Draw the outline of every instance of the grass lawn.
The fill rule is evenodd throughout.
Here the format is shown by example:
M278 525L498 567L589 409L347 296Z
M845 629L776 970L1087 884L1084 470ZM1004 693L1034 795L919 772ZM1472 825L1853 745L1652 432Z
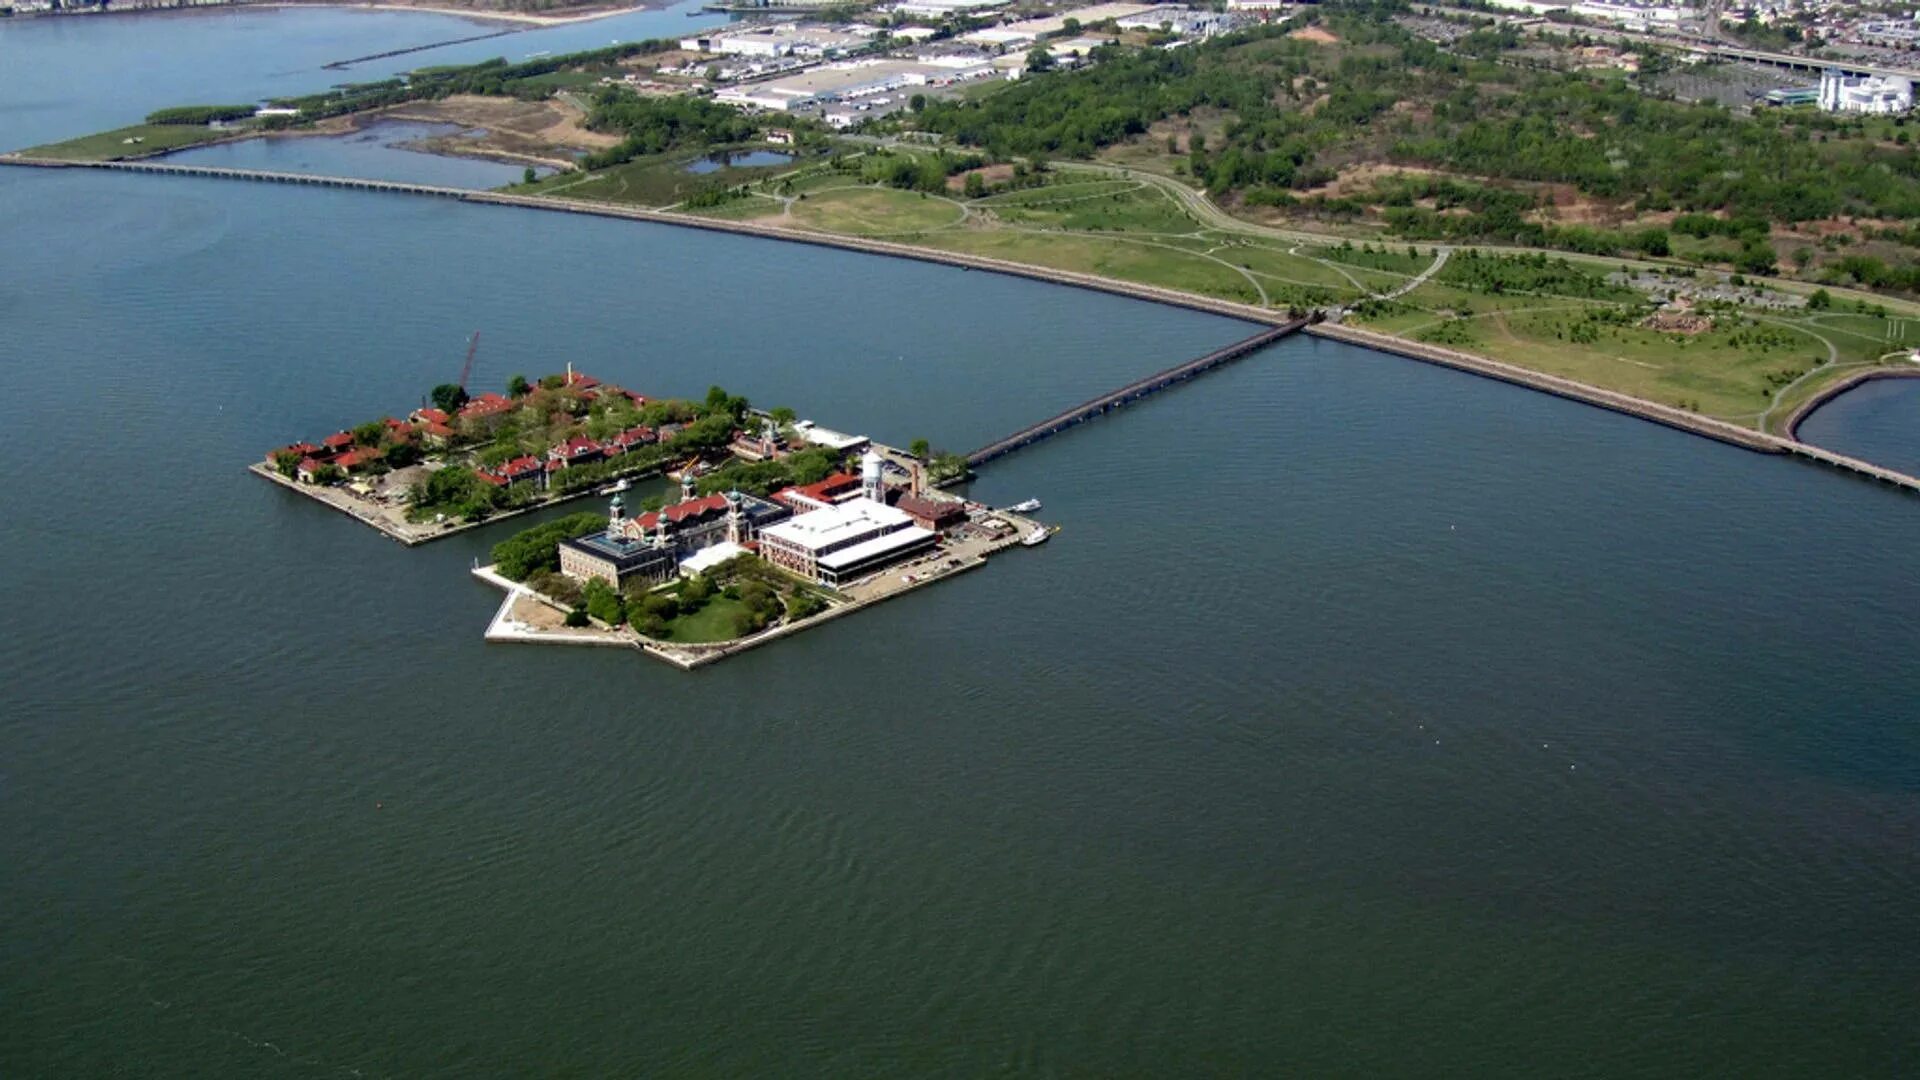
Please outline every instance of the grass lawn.
M689 172L687 167L704 158L727 150L768 149L758 145L750 147L729 147L677 152L640 158L583 177L576 173L559 174L510 189L516 194L549 195L658 208L680 202L700 190L717 186L737 186L756 182L802 167L804 161L752 167L725 166L706 173Z
M37 147L21 152L28 156L80 161L109 161L179 149L233 136L241 129L236 125L220 130L201 125L162 125L140 124Z
M1260 302L1250 282L1232 267L1201 257L1196 251L1114 238L1054 233L1028 233L990 229L953 229L927 235L921 242L929 246L1053 268L1097 274L1246 303Z
M782 205L779 200L751 194L748 198L731 200L717 206L685 209L685 213L706 218L740 221L777 216L782 212Z
M1200 228L1190 215L1175 204L1166 194L1142 181L1105 179L1087 182L1074 182L986 197L976 204L1009 224L1055 228L1076 231L1117 231L1179 235L1190 234Z
M731 640L738 636L735 632L735 617L746 609L744 604L720 594L716 594L695 613L678 616L667 622L667 641L682 643L707 643Z
M805 225L826 231L859 236L890 235L939 229L958 224L965 212L951 201L892 188L851 188L820 192L794 204L792 216Z

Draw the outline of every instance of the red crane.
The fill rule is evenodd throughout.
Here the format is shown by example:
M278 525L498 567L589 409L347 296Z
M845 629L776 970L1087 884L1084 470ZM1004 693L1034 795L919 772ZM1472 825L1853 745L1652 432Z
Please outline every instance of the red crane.
M458 384L463 392L465 391L474 362L480 333L477 330L471 335L468 348Z

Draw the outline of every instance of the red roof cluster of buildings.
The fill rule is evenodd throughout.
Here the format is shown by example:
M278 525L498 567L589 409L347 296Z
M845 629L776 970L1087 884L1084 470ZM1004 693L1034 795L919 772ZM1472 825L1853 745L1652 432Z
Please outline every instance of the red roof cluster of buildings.
M485 481L502 485L520 482L567 466L612 457L660 440L667 433L643 425L631 428L601 442L580 435L548 450L546 459L526 455L480 474ZM383 418L391 442L410 442L419 437L431 445L444 445L456 436L456 421L502 416L527 403L530 393L517 398L487 391L467 401L454 415L433 406L414 409L405 421ZM275 450L268 455L269 462L289 453L299 456L297 473L301 479L310 481L328 465L349 471L366 466L386 456L379 448L357 447L353 432L342 430L324 438L318 445L302 441ZM598 378L568 370L561 378L560 388L574 390L591 403L603 392L619 393L640 407L649 399L631 391L615 388L604 390Z
M529 455L513 459L492 469L482 470L478 473L482 480L497 486L507 486L552 473L571 466L612 458L659 440L659 433L643 425L628 429L606 440L595 440L583 435L575 436L562 443L549 448L544 459Z

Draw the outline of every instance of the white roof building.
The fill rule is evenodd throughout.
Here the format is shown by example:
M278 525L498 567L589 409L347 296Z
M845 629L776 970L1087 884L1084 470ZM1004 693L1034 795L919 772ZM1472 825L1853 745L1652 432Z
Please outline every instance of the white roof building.
M759 531L758 538L762 556L776 565L830 585L838 585L863 577L901 558L935 545L939 535L916 524L909 514L864 496L802 514Z

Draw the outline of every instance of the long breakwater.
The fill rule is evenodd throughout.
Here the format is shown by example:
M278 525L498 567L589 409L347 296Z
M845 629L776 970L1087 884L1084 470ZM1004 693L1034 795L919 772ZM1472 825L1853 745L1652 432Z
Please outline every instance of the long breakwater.
M924 247L757 223L703 218L635 207L382 180L172 164L154 161L72 162L15 155L0 155L0 164L41 168L87 168L355 189L457 199L463 201L642 221L802 243L1005 274L1161 303L1292 330L1307 322L1298 314L1103 277ZM1759 452L1789 454L1920 494L1920 478L1801 442L1742 427L1699 414L1498 361L1344 325L1321 323L1304 327L1308 332L1534 389ZM1809 411L1803 406L1789 430Z

